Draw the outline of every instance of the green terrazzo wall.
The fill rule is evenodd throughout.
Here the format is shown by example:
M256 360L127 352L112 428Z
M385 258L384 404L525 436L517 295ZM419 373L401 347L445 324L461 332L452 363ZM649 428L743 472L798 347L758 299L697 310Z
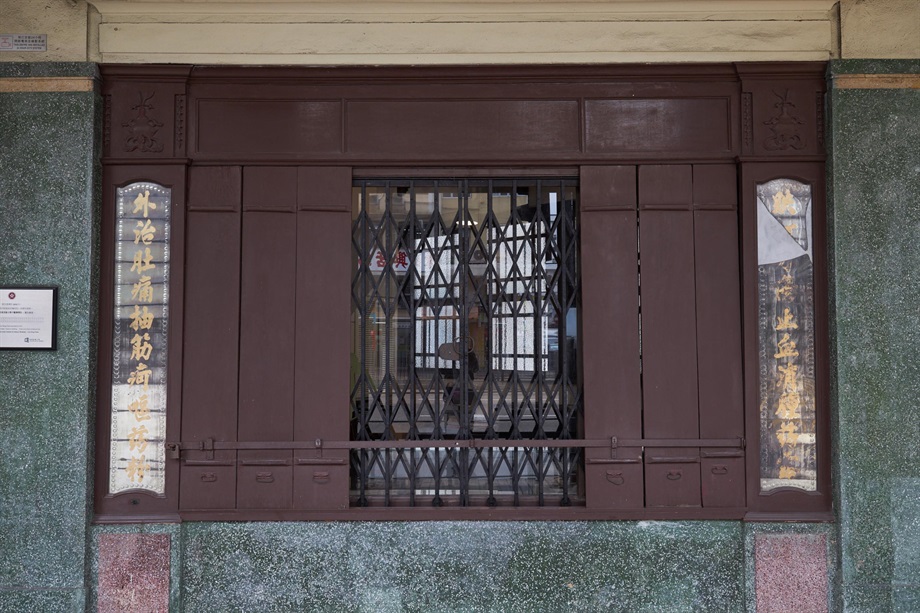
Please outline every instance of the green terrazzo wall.
M0 93L0 284L60 286L57 352L0 351L0 611L33 611L45 613L82 610L85 599L86 540L89 517L88 477L94 380L97 258L94 252L96 209L98 99L93 92ZM0 77L95 77L96 69L93 64L0 64Z
M368 612L621 612L625 613L744 612L744 560L742 525L738 522L426 522L370 523L183 524L183 604L185 610L255 611Z
M826 561L812 560L827 571L827 608L822 608L820 599L803 603L803 611L835 611L837 563L836 525L824 523L667 522L593 522L341 522L134 524L92 527L92 576L97 576L100 535L167 534L171 540L170 611L383 613L388 612L503 612L757 613L758 582L771 578L758 576L754 541L762 536L819 537L826 541ZM96 610L96 583L90 584L90 610ZM815 577L796 577L798 588Z
M841 557L842 609L854 613L920 612L920 89L831 89L831 181L834 297L835 303L836 402L835 431ZM920 61L853 60L832 62L832 77L844 74L920 74Z

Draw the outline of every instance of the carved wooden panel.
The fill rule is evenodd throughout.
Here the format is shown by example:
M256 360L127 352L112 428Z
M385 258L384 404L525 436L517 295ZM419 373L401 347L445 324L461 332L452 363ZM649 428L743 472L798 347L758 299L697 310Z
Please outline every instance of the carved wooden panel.
M159 75L154 71L143 80L108 78L103 86L107 104L104 119L104 155L109 158L146 159L183 157L185 153L185 130L186 122L185 103L187 67L162 67Z
M750 99L749 112L744 113L745 126L744 153L748 155L785 157L792 156L819 155L824 153L823 124L824 120L823 103L824 82L822 78L779 79L743 77L742 87L745 97Z
M389 68L354 70L154 66L150 67L106 66L104 70L107 100L105 157L112 159L190 158L202 162L282 162L314 160L326 164L389 164L393 159L422 164L600 162L640 155L647 159L732 159L739 154L742 139L739 76L725 67L657 68L636 81L640 66L601 71L593 67L571 67L562 72L543 67L491 69L480 76L460 68L420 73L411 69ZM754 96L744 108L747 119L761 113L761 101ZM745 133L745 142L753 142L750 131Z
M175 96L175 135L174 152L176 157L184 157L186 149L186 95L182 94Z

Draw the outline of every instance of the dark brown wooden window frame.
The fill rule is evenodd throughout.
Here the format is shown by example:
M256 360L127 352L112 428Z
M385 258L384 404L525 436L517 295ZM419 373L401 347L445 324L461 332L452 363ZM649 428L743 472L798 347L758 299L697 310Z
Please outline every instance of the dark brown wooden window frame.
M824 63L768 63L723 65L430 68L272 68L104 65L103 196L95 518L99 522L222 520L653 519L831 520L831 503L823 119ZM350 211L352 179L391 177L531 177L536 176L578 177L581 197L582 248L599 258L583 268L585 312L581 324L592 333L584 336L585 432L603 433L610 446L585 450L585 507L348 507L348 445L348 420L330 420L323 406L347 404L347 349L335 348L337 330L345 326L350 298L342 287L321 303L297 285L298 317L325 317L328 327L297 330L296 347L329 346L324 356L296 355L325 376L295 381L295 399L309 382L312 399L295 419L291 460L278 460L260 445L183 433L208 426L191 423L190 381L221 381L227 373L190 354L194 335L213 336L188 300L188 286L200 291L205 269L186 269L186 257L208 257L201 219L216 220L208 229L237 228L246 211L297 217L300 231L318 241L341 230ZM698 432L686 438L642 436L642 389L613 382L617 399L640 414L605 409L602 398L613 368L632 369L638 382L637 341L621 342L635 318L632 303L616 299L618 284L634 282L636 270L609 249L616 235L633 250L639 216L679 210L684 217L737 210L739 334L743 350L743 439ZM790 177L814 186L819 479L816 492L782 490L763 496L759 490L756 345L756 228L751 214L757 182ZM165 496L136 492L108 495L115 188L147 180L173 189L173 226L167 438L178 444L167 463ZM180 468L202 480L246 477L294 479L294 501L276 508L184 508ZM683 462L720 474L739 459L746 472L743 500L729 506L681 506L679 497L648 508L642 483L644 479L681 477ZM347 248L317 274L334 288L349 271ZM639 489L610 490L639 479ZM279 200L265 201L269 184ZM239 284L239 269L228 280Z

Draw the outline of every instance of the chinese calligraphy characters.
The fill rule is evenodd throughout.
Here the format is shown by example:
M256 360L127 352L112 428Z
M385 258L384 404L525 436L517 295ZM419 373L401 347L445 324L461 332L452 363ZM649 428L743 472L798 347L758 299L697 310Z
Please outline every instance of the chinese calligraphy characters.
M762 461L761 466L761 489L767 491L782 487L792 487L812 491L816 489L814 344L813 321L813 267L807 247L811 242L809 218L811 187L789 179L778 179L758 186L758 241L766 245L758 254L760 408Z
M110 488L111 493L136 489L164 493L166 382L167 317L170 190L152 183L136 183L118 190L118 230L116 248L117 280L114 334Z
M140 302L152 303L153 299L153 289L150 276L143 273L157 269L150 247L159 228L149 218L151 212L157 209L156 203L150 201L150 190L146 189L135 197L132 213L142 215L143 219L136 222L133 232L135 236L133 243L137 246L129 271L137 274L139 278L132 286L132 297ZM131 326L138 330L130 340L131 350L129 361L136 363L126 382L131 386L141 386L146 393L149 388L152 371L148 365L154 350L149 331L142 334L139 329L143 323L145 329L150 329L154 321L154 316L145 305L143 313L138 311L139 305L135 304L135 311L131 316ZM142 483L149 470L149 466L144 455L132 455L128 462L127 474L131 482ZM128 409L138 423L150 420L149 395L144 394L129 404ZM148 441L145 436L148 432L145 426L142 430L135 426L129 439L130 450L140 453L148 447Z

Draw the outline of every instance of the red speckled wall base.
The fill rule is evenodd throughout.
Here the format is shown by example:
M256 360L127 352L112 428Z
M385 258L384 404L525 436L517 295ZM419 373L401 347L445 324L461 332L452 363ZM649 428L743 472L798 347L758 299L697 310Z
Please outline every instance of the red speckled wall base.
M827 554L826 537L822 535L786 535L757 535L755 540L756 596L758 613L786 613L793 611L800 613L828 613Z
M150 613L167 613L169 609L170 537L165 534L152 535L138 534L101 534L99 538L98 613L112 613L128 611L142 611Z

